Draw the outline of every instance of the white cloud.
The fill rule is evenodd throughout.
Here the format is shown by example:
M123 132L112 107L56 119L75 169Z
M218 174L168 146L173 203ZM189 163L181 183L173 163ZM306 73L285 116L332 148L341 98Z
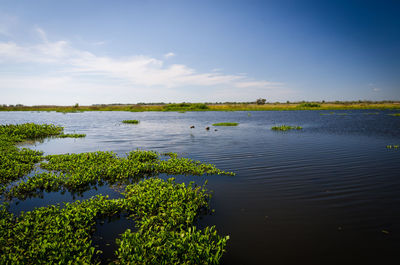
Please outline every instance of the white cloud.
M372 91L377 92L381 91L381 89L377 87L373 87L372 90Z
M107 89L125 91L134 91L139 94L145 91L151 91L157 95L162 95L165 90L171 95L178 95L180 90L190 87L219 87L228 88L233 96L235 90L252 89L268 89L282 87L282 83L251 79L245 74L225 74L219 71L211 71L207 73L201 73L183 64L177 64L165 65L164 61L143 55L120 58L98 56L88 51L76 49L68 42L63 40L51 42L43 29L36 26L35 30L42 41L41 43L32 45L20 45L14 42L0 42L0 64L8 64L35 65L37 69L46 68L46 71L42 71L39 75L25 72L19 72L12 75L0 72L0 90L10 89L13 87L21 89L25 87L34 90L73 90L79 87L81 92L85 89L98 91ZM165 59L174 56L172 52L164 55Z
M172 52L170 52L166 54L163 56L167 59L175 56L176 55Z

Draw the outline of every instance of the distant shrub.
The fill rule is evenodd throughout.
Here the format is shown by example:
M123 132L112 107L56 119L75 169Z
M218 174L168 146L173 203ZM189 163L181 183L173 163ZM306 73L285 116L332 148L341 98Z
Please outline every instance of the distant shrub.
M266 99L265 99L260 98L256 100L256 104L259 105L264 105L266 103Z
M321 105L317 103L307 102L300 104L299 107L304 107L309 108L320 107Z
M203 103L172 103L164 106L163 109L165 111L187 111L206 110L210 108L205 104Z

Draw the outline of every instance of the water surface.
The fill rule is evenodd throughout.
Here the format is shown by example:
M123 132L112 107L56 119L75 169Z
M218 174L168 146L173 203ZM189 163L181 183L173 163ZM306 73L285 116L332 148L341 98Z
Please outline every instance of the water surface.
M201 185L208 178L208 188L214 192L212 203L215 213L204 217L199 221L199 226L216 225L219 233L231 236L222 264L398 264L396 252L400 245L400 150L386 149L387 145L400 144L400 118L388 115L391 111L352 110L348 111L294 111L226 112L146 112L142 113L120 112L92 112L63 114L52 112L0 112L0 123L51 123L64 126L66 133L84 133L88 136L83 139L49 139L28 147L50 154L74 153L97 151L114 151L120 155L136 149L154 150L160 152L176 152L181 156L215 164L218 168L235 172L237 176L178 177L178 181L195 181ZM85 198L101 193L116 197L121 196L108 186L87 192L81 197L67 193L46 193L41 197L12 204L12 211L29 210L33 207ZM110 242L131 224L121 217L121 226L109 221L97 226L96 238L102 237L107 242L102 259L106 261L111 258L115 249ZM272 126L282 124L303 126L303 131L278 132L269 130ZM240 122L238 127L214 127L210 125L219 122ZM121 124L124 119L140 119L139 125ZM208 131L204 128L208 126L212 128Z

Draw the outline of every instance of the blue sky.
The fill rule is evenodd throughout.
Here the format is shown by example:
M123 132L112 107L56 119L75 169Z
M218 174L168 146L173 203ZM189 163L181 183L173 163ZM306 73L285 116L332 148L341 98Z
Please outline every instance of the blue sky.
M400 100L400 2L387 0L375 1L336 0L332 1L281 0L277 1L203 1L39 1L0 1L0 104L56 104L60 105L108 103L253 101L258 98L265 98L270 102L329 100Z

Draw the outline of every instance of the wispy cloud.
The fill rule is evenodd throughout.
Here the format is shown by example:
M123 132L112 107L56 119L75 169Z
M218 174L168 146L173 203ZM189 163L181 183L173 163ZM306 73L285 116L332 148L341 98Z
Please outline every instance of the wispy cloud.
M269 89L281 87L283 83L252 79L244 74L225 74L219 71L200 73L185 64L172 64L168 65L160 59L142 55L120 58L98 56L91 52L74 48L69 42L64 40L50 41L46 33L43 29L36 26L35 30L41 40L39 44L21 45L14 42L0 42L0 63L5 64L9 63L16 64L32 64L42 67L47 67L47 71L38 75L43 79L31 76L27 73L20 73L13 75L0 74L0 89L5 89L13 85L13 78L21 79L21 74L25 77L21 80L30 80L35 79L35 89L58 86L68 90L68 85L73 88L82 83L82 87L93 89L98 85L98 80L103 79L108 83L107 88L114 86L123 89L136 90L154 88L168 90L175 88L196 87L215 87L235 89L244 89L248 88ZM166 59L174 56L173 52L163 55ZM22 83L16 79L14 85ZM49 70L51 67L58 70Z
M175 56L176 55L172 52L170 52L166 54L165 53L164 58L166 58L167 59Z
M369 83L368 85L373 92L380 92L381 90L381 88L376 86L377 85L373 83Z

